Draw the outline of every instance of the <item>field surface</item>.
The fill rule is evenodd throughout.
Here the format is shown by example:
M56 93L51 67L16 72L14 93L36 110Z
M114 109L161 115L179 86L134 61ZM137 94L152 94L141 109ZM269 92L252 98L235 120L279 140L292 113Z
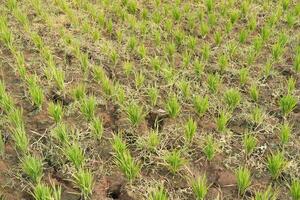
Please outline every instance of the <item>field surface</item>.
M300 2L296 0L80 0L0 0L0 200L11 200L203 200L300 200Z

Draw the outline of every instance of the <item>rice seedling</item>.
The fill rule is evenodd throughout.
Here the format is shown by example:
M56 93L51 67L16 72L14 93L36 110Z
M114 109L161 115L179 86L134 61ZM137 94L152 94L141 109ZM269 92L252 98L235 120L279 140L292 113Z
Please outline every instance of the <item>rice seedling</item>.
M240 104L241 98L240 92L236 89L232 88L225 91L224 96L224 100L227 105L231 111L232 110L233 110Z
M208 61L209 58L211 54L211 48L209 44L208 43L204 43L201 50L202 58L204 61Z
M100 140L102 137L104 130L103 123L101 119L97 117L93 118L93 119L90 124L90 128L92 133L95 137L96 139Z
M25 62L24 55L20 52L19 51L15 53L15 59L17 63L17 69L18 73L22 80L26 80L27 70L25 66Z
M205 143L203 148L203 152L205 155L208 161L211 161L214 157L217 152L217 144L213 137L210 135L208 135L205 139L204 143Z
M80 102L80 110L81 112L88 121L90 121L94 118L96 107L97 105L96 100L94 96L89 96L91 97L84 97Z
M12 129L25 129L23 118L23 110L18 108L13 108L15 109L11 109L9 113L7 113L7 117Z
M28 155L23 158L22 159L22 169L25 174L35 183L39 183L43 175L43 164L41 159L37 157L30 155Z
M44 100L44 95L43 90L40 86L37 81L37 77L35 76L31 76L33 77L29 77L27 81L28 82L28 86L29 94L30 94L32 103L39 109L41 109L42 104Z
M290 190L290 194L293 200L299 200L300 198L300 181L295 179L293 180L292 181L292 182L289 187Z
M184 165L186 162L186 160L182 157L181 152L180 150L174 150L170 152L167 152L163 159L166 164L167 168L169 169L171 173L175 175L176 173L180 171L180 170Z
M253 84L249 89L249 93L251 98L254 102L257 102L259 98L259 90L257 86L258 85Z
M53 200L61 200L62 198L62 189L60 185L56 186L52 183L51 182L52 190L52 194Z
M161 141L161 138L157 130L151 130L147 136L144 140L141 141L143 147L152 152L155 152L157 148Z
M175 94L172 95L168 97L170 98L168 98L165 106L168 113L171 118L176 118L179 114L181 110L181 106Z
M83 99L84 99L84 98L86 94L86 88L84 84L78 84L73 90L72 92L73 96L75 99L75 100L79 101Z
M280 126L279 138L282 145L284 145L288 143L291 135L292 129L291 131L292 127L289 125L290 124L286 122Z
M223 55L219 56L218 61L218 65L221 72L225 71L227 68L229 64L229 59L227 55L225 54L221 54Z
M8 0L6 6L7 4L7 8L11 11L13 11L17 6L17 0Z
M66 147L65 152L67 159L73 164L77 171L78 170L84 165L84 152L83 150L77 142L73 143L69 146Z
M214 36L214 40L216 44L216 45L220 45L222 41L222 37L221 32L217 31L218 32L215 32Z
M250 118L253 123L254 124L258 125L262 123L264 118L264 112L260 109L262 108L260 108L256 106L256 107L252 109L251 113Z
M35 200L48 200L52 199L51 190L51 188L46 185L42 183L37 183L37 185L35 185L33 189L32 196L33 196Z
M148 94L151 106L156 106L157 104L158 99L159 95L159 91L158 91L157 87L153 86L154 87L150 87L148 90Z
M247 82L249 78L249 69L247 68L241 68L239 71L239 80L241 85L244 86Z
M194 70L197 76L199 77L203 74L204 70L204 66L205 67L203 63L197 59L196 59L193 64L194 68Z
M248 169L244 167L240 167L235 173L237 181L237 185L238 189L240 195L243 195L249 187L251 184L251 174L249 170Z
M184 130L185 128L185 130L184 134L186 143L189 144L191 143L195 135L197 129L197 125L195 121L191 118L189 118L185 125Z
M183 95L186 99L190 97L191 93L190 83L188 81L182 80L178 83L178 85Z
M192 186L193 192L196 197L197 200L204 200L208 192L209 187L207 181L206 175L201 175L203 176L200 176L194 180L192 180Z
M280 176L284 169L286 165L287 161L286 161L284 156L282 152L275 152L277 153L272 153L272 154L268 156L267 161L267 167L270 174L273 179L277 179Z
M284 96L280 99L279 104L281 110L284 116L286 116L291 112L293 111L297 103L297 101L295 97L289 94L288 94Z
M299 73L300 71L300 53L296 54L296 55L294 59L293 67L295 71L295 72Z
M216 119L217 130L222 133L226 132L227 128L227 125L231 117L232 116L228 113L224 111L221 111L219 114L219 115Z
M145 77L142 72L138 73L135 73L135 85L137 90L141 89L144 83L145 79Z
M220 84L221 80L220 76L217 74L209 74L207 80L208 87L210 91L210 92L215 93L216 93Z
M13 130L12 137L15 143L16 148L21 152L19 153L26 154L28 152L29 142L29 138L28 138L26 133L24 129L25 128L22 128L18 127Z
M141 168L141 167L132 157L127 149L126 145L122 140L120 136L116 135L115 135L113 139L112 145L115 153L116 163L120 168L129 181L132 181L139 176Z
M129 120L133 126L137 126L144 120L144 116L143 107L138 105L136 102L132 102L125 108L126 110L127 116Z
M52 75L56 85L56 87L59 89L57 90L64 91L65 85L64 81L65 79L65 73L64 71L60 69L54 68L52 71Z
M149 196L149 200L166 200L170 199L168 197L168 195L163 186L161 186L157 187L154 191L151 192Z
M52 102L50 102L48 106L48 111L50 116L54 119L55 123L57 123L61 122L63 115L63 109L61 105L60 104L56 104Z
M54 138L58 140L58 141L64 145L69 145L70 143L70 136L69 136L67 128L65 124L63 123L58 123L54 129L52 130L52 134Z
M84 200L89 199L90 199L91 196L93 191L94 181L93 175L91 171L90 170L80 169L73 175L76 185L80 188L81 194Z
M250 155L254 150L257 144L257 139L255 138L256 137L250 134L245 134L245 136L243 138L243 144L246 155Z
M276 200L278 196L278 193L275 191L276 192L272 191L272 187L270 186L263 192L256 192L255 195L254 200Z
M296 80L292 77L290 77L287 82L287 92L288 94L292 94L294 91L296 87Z

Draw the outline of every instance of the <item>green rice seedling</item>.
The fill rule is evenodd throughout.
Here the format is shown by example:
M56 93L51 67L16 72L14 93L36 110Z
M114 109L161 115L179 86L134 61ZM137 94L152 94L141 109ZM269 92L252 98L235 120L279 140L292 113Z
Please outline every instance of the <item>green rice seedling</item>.
M187 99L189 98L191 94L191 90L190 83L188 81L182 80L180 81L179 81L178 85L184 97Z
M195 121L191 118L189 118L185 125L185 132L184 132L186 143L189 144L192 142L193 138L195 135L197 129L197 125Z
M214 40L217 46L219 46L221 44L222 40L222 36L220 31L216 31L214 35Z
M186 50L182 56L182 62L183 64L182 63L184 69L188 68L189 64L190 65L192 57L191 53L187 51Z
M150 193L149 200L166 200L170 199L168 197L168 195L163 186L162 185L158 187L155 190Z
M247 68L241 68L239 71L239 80L242 86L244 86L247 82L249 78L249 69Z
M211 12L213 10L214 6L214 0L206 0L205 3L206 7L208 12Z
M97 117L95 117L90 123L90 128L92 133L95 137L96 139L100 140L102 137L104 130L102 119L101 119Z
M24 129L25 128L15 128L13 131L12 137L15 143L16 148L23 154L26 154L28 152L29 142L29 138L28 138L26 133Z
M143 107L138 105L136 102L132 102L125 108L126 110L127 116L129 120L133 126L138 126L144 119L144 114Z
M199 176L197 179L193 180L192 181L192 189L195 196L197 200L204 200L208 192L209 187L207 181L206 175L201 175L203 176Z
M250 134L246 134L243 138L243 144L246 155L250 155L254 150L257 145L257 139L255 138L256 137Z
M208 25L211 27L215 26L217 22L217 17L215 13L209 13L208 16Z
M61 105L62 104L56 104L52 102L50 102L48 106L48 111L50 116L54 119L55 123L59 123L62 119L63 115L63 109Z
M181 46L183 43L184 37L185 39L185 34L182 30L178 29L175 29L174 34L173 32L174 36L175 43L177 46Z
M115 135L113 139L112 145L115 153L116 163L120 168L121 170L125 175L129 181L133 181L139 175L141 168L141 167L132 157L127 149L126 144L123 142L121 137L117 135Z
M145 77L143 73L141 72L137 73L135 73L135 86L137 90L141 89L144 83L145 79Z
M151 57L150 64L152 68L153 68L155 72L158 72L161 68L161 63L159 58L157 57L153 57L152 59Z
M26 80L27 69L26 69L25 65L25 61L23 53L22 53L18 51L18 52L15 53L15 57L17 64L17 69L18 73L22 80Z
M295 25L296 21L296 17L292 14L294 13L288 12L290 13L287 13L286 17L286 21L289 27L290 28L291 28Z
M14 108L14 103L12 97L5 92L5 88L4 90L4 94L2 89L0 84L0 105L3 110L7 113L11 113L11 112Z
M219 75L217 74L209 74L207 80L208 87L209 89L212 93L216 93L217 90L220 84L221 80Z
M64 145L66 145L70 144L70 137L68 133L66 125L63 123L58 123L54 129L52 130L52 134L55 139L56 139Z
M279 138L282 145L284 145L288 143L289 141L292 130L290 129L292 129L290 125L288 125L290 124L286 122L280 126Z
M126 94L124 88L125 87L121 85L117 82L116 82L113 89L116 101L121 105L124 105L126 100Z
M7 3L7 8L11 11L13 11L17 6L17 0L8 0Z
M256 191L255 196L253 200L277 200L278 194L277 192L272 191L272 187L270 186L263 192L257 192Z
M123 69L126 76L129 77L133 72L134 67L132 62L127 61L123 63Z
M208 161L211 161L214 157L217 152L217 144L214 138L210 135L208 135L205 139L204 143L205 143L203 148L203 152L206 157Z
M136 48L138 42L137 41L136 37L135 36L131 36L128 40L127 46L130 51L134 51Z
M256 107L252 109L250 117L251 121L255 124L257 124L257 125L262 123L263 122L264 114L262 110L257 106Z
M258 101L259 97L259 90L257 86L258 85L253 84L253 86L252 84L249 90L249 93L252 100L256 102Z
M296 179L292 180L292 182L289 188L290 190L290 194L293 200L300 200L300 181L298 180L294 180Z
M21 128L19 129L24 129L23 112L23 110L18 108L15 108L13 109L7 114L8 120L11 126L11 128L16 129Z
M56 186L52 183L51 184L52 188L52 192L53 200L62 200L62 189L60 185Z
M3 41L6 46L11 50L15 49L13 47L13 35L12 33L9 29L7 25L7 21L5 17L4 16L0 16L0 40Z
M4 154L5 150L5 143L4 138L0 130L0 156L1 158Z
M227 69L229 60L228 56L225 54L221 54L223 55L219 56L218 61L218 65L221 72L225 71Z
M65 73L64 71L60 69L54 68L52 71L52 75L55 82L57 88L61 91L63 91L65 87L65 82L64 84L65 77Z
M41 159L31 155L28 155L23 158L22 157L22 162L21 164L23 172L35 183L41 182L40 181L43 175L43 164Z
M196 38L193 36L189 36L187 40L187 46L192 53L194 50L195 50L197 42Z
M267 161L267 167L270 174L273 179L277 179L280 176L284 169L286 165L286 161L284 156L282 152L277 152L274 154L272 154L268 156Z
M290 0L281 0L281 3L284 10L287 10L290 3Z
M114 90L113 85L110 79L105 75L101 81L102 90L103 90L106 95L110 96L112 95L114 91L113 92L113 88Z
M227 105L231 111L232 110L233 110L240 104L241 98L240 92L236 89L232 88L225 91L224 96L224 100Z
M73 143L69 146L66 147L65 152L67 159L73 164L76 169L77 170L78 170L83 166L84 162L84 152L78 143L74 142L76 143Z
M218 118L216 120L217 130L222 133L226 132L227 128L227 125L231 117L232 116L228 113L224 111L221 111L219 114Z
M85 74L88 72L88 69L90 65L88 57L88 54L82 53L79 54L79 59L82 72Z
M296 80L292 77L290 77L287 82L288 88L287 86L287 90L288 94L292 94L294 91L296 87Z
M235 24L240 17L240 14L238 10L234 10L229 13L230 21L232 24Z
M159 134L157 130L151 130L143 142L143 146L147 149L152 152L155 152L156 149L160 143L161 139Z
M132 181L139 176L141 168L141 167L133 158L128 151L126 151L121 155L117 155L116 158L117 165L119 166L121 170L125 175L129 181Z
M91 97L84 97L80 102L80 110L81 112L88 121L92 120L94 117L97 104L96 102L96 98L93 96L89 96Z
M209 103L208 96L206 96L202 97L198 95L194 97L193 102L196 112L200 117L202 116L208 111L209 107Z
M35 200L51 200L52 198L51 192L51 188L47 186L42 183L37 183L37 185L35 185L33 189L32 196L33 196Z
M150 87L148 90L148 94L151 106L156 106L157 104L159 93L158 89L156 88L158 87L152 86L154 87Z
M243 195L249 187L251 184L251 174L249 170L245 167L241 167L236 171L235 175L237 180L237 184L238 190L240 195Z
M34 76L28 77L27 81L28 85L29 95L30 93L32 103L39 109L41 109L42 104L44 99L43 89L40 86L37 81L38 79L36 75Z
M166 105L166 109L168 113L171 118L174 118L178 116L181 110L181 106L175 94L172 95L168 98L165 107Z
M250 31L254 31L256 29L257 25L257 21L256 16L250 16L248 23L248 25L247 26Z
M92 195L94 184L94 180L92 172L88 170L83 169L79 169L73 176L76 184L79 188L81 190L81 194L84 200L90 199L91 194Z
M258 37L254 38L253 42L253 46L254 54L257 55L262 48L263 46L263 42L264 42L262 38L261 37Z
M181 153L182 152L178 150L174 150L170 152L169 152L164 156L164 160L168 169L169 169L172 174L176 174L183 166L186 162L184 158L182 157Z
M208 61L209 58L211 53L211 49L209 48L211 48L209 44L208 43L204 43L201 50L202 55L202 59L205 61Z
M142 44L138 47L137 52L138 56L142 59L145 59L147 55L147 49L144 44Z
M31 39L36 47L41 51L45 48L45 45L42 39L39 35L38 33L34 32L32 32L30 36L31 36Z
M269 37L270 37L272 29L271 31L271 28L267 25L266 24L263 28L262 26L261 33L260 34L263 42L264 44Z
M295 71L295 72L299 73L300 71L300 53L296 54L296 55L294 59L294 62L293 67Z
M205 67L203 63L197 59L196 58L193 64L194 68L194 70L195 72L198 77L199 77L203 74L204 70L204 66Z
M273 45L272 50L272 57L275 61L279 60L279 59L282 55L284 51L284 47L282 46L278 43L277 43Z
M209 33L210 29L210 28L207 22L203 21L200 23L200 27L199 32L202 37L204 37Z
M23 11L17 8L18 9L13 10L13 14L16 18L19 21L26 31L27 33L29 30L29 21L27 15L23 13Z
M79 101L85 98L86 92L86 88L84 84L79 84L73 89L72 94L72 95L75 99L75 100Z
M293 96L289 94L288 94L284 96L280 99L279 104L281 110L284 116L286 116L291 112L293 111L297 103L296 97Z
M243 44L245 43L247 39L249 34L247 30L244 29L240 31L239 36L239 41L242 45Z
M176 51L176 47L175 43L168 43L165 47L165 51L169 58L172 60L172 58Z

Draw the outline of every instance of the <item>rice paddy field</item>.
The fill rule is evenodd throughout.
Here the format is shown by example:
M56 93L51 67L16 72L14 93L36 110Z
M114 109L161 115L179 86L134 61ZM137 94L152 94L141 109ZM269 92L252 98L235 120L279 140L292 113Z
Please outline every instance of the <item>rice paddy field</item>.
M300 2L296 0L0 0L0 200L257 200L300 200Z

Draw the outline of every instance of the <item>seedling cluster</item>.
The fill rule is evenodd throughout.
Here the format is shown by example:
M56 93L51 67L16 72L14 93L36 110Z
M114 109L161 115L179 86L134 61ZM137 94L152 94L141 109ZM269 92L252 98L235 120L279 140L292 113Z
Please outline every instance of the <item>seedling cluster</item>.
M285 199L300 200L300 140L299 136L300 64L300 2L293 0L263 1L241 0L218 1L214 0L174 0L170 1L154 0L150 1L138 0L23 0L5 0L0 6L0 112L2 117L0 121L0 168L5 170L0 171L0 199L11 199L12 195L19 199L52 200L69 199L68 194L75 194L74 199L123 199L122 194L130 199L171 200L182 199L244 199L267 200ZM114 185L120 185L120 191L112 192Z

